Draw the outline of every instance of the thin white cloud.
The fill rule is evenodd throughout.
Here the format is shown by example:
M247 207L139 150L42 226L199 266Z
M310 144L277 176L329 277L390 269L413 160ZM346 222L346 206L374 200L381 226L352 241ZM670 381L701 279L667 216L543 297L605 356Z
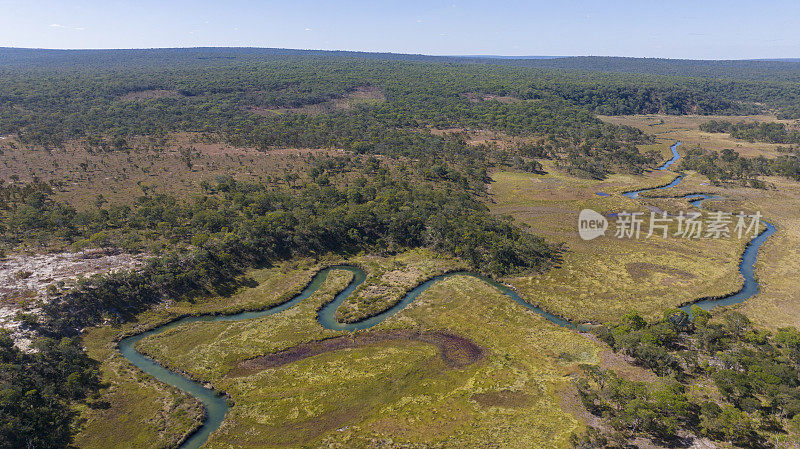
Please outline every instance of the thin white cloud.
M54 23L52 24L50 24L49 27L56 28L64 28L66 27L60 24Z
M80 31L84 31L86 29L83 27L75 27L74 30Z
M312 29L307 27L306 29L305 27L305 31L312 31Z

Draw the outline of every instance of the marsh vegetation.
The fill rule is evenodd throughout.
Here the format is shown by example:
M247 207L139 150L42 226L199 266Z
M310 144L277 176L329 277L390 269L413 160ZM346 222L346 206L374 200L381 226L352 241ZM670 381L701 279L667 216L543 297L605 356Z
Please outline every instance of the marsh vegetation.
M119 340L183 317L269 309L296 296L323 268L347 263L364 269L367 278L337 309L338 321L354 323L393 307L413 288L443 273L470 270L510 285L523 299L576 324L591 323L597 337L553 324L475 276L443 277L402 310L371 329L344 334L319 326L316 314L351 281L352 272L334 269L313 296L276 315L237 322L194 322L142 339L135 348L168 368L223 391L233 407L205 447L587 447L705 443L760 447L798 439L797 317L798 219L797 64L672 62L581 58L559 61L482 60L247 49L212 49L63 53L5 50L0 75L0 252L30 258L70 251L101 252L144 263L104 276L53 278L44 301L12 305L37 309L18 324L44 339L24 353L3 337L2 403L0 447L103 447L176 447L204 421L199 402L135 369L116 351ZM702 297L723 296L740 289L739 260L747 242L739 239L579 240L574 224L580 210L590 208L610 217L621 212L687 209L686 194L714 194L703 207L730 212L760 210L779 230L762 248L756 267L761 293L747 303L690 321L674 308ZM659 170L680 140L682 181L669 196L652 191L632 200L624 192L669 184L678 174ZM19 269L15 282L47 278L45 273Z

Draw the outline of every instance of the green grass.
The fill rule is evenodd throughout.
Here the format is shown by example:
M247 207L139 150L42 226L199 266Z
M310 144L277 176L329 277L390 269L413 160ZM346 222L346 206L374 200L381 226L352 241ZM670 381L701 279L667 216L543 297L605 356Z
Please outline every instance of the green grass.
M225 313L264 308L284 301L300 291L310 280L319 265L307 260L298 260L273 268L250 272L259 285L227 298L210 298L194 303L183 302L173 304L166 308L158 308L139 315L136 321L120 326L106 326L90 329L82 336L89 356L101 362L102 381L108 385L102 391L94 407L80 407L81 430L76 439L77 447L106 449L110 447L131 448L172 447L202 420L202 407L195 400L153 379L128 363L116 350L116 342L123 336L133 334L188 314Z
M238 360L287 348L299 343L342 334L322 329L316 321L316 310L349 282L351 274L335 270L320 290L304 302L280 314L242 322L195 323L141 341L140 349L168 366L179 369L229 394L235 404L222 427L209 439L208 448L253 447L373 447L380 442L386 447L568 447L569 434L584 424L561 408L559 392L568 385L578 363L596 363L599 346L585 337L549 323L475 278L456 276L436 284L411 305L376 328L403 328L446 331L467 337L489 350L486 359L463 368L447 367L434 346L417 342L392 342L331 352L237 379L225 376ZM138 447L129 441L143 441L160 434L155 429L126 425L149 419L145 410L154 410L162 397L136 384L141 376L127 373L105 379L115 388L140 388L142 395L108 396L112 410L136 410L125 420L86 412L99 423L84 428L79 440L80 447L127 447ZM312 276L314 268L291 270L277 268L261 274L262 285L221 301L220 308L237 308L240 302L269 304ZM371 267L387 271L369 272L378 278L397 269L394 259L406 260L408 270L423 270L434 262L416 254L373 260ZM100 329L89 334L90 339L101 342L125 331ZM164 320L165 313L143 316L140 326ZM177 435L183 428L176 421L163 424ZM105 359L104 366L126 363ZM210 311L210 302L199 307Z
M467 269L467 265L462 262L426 249L418 249L405 252L393 257L382 257L365 255L351 259L348 262L363 267L368 275L366 279L336 311L336 318L341 322L355 322L384 311L399 302L407 291L432 277L448 272Z
M794 326L800 328L800 285L797 281L797 274L800 270L800 220L796 212L800 209L800 183L776 177L762 177L769 185L769 189L758 189L729 186L722 188L707 185L709 180L696 173L690 172L684 182L673 191L677 194L700 192L708 192L723 196L725 200L706 202L706 206L734 212L743 210L749 212L760 211L766 219L777 226L777 231L761 248L756 266L756 276L761 285L760 293L743 304L733 307L747 315L760 326L773 329L785 326ZM718 117L700 116L660 116L602 117L604 121L634 126L656 135L659 142L666 143L681 139L684 143L678 150L682 152L695 147L717 151L728 148L735 150L745 157L774 157L780 145L734 139L725 133L706 133L698 130L700 124L712 119L750 122L754 121L792 123L769 116ZM658 126L648 126L662 121Z
M680 200L632 200L619 195L625 191L666 184L676 175L668 172L654 172L644 176L614 175L603 181L575 179L548 166L548 175L507 172L494 173L491 187L493 211L510 215L530 226L532 232L556 242L564 242L568 250L559 266L543 274L513 277L506 279L529 300L551 312L579 321L597 322L614 321L629 310L637 310L648 318L659 317L663 310L701 297L722 295L737 290L742 282L738 270L738 262L747 240L736 239L684 239L678 238L620 239L613 236L613 218L608 235L587 242L580 239L577 232L577 216L582 209L589 208L601 213L643 211L649 219L649 210L643 206L649 202L671 211L690 209L687 202ZM597 191L612 194L609 198L596 196ZM663 192L678 194L679 190Z

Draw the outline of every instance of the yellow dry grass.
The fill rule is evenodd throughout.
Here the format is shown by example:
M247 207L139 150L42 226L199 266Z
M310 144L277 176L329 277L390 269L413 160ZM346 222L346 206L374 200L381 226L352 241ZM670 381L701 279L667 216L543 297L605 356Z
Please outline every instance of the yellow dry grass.
M748 142L732 138L726 133L708 133L699 130L700 124L712 120L722 120L734 122L780 122L795 125L797 121L779 120L773 116L766 115L748 116L703 116L693 115L679 116L658 114L652 115L618 116L599 116L601 120L614 124L631 126L640 129L646 133L655 135L660 145L670 145L676 141L682 141L681 151L699 147L706 150L715 150L732 149L747 157L763 156L768 157L775 157L778 153L777 148L781 145L758 142Z
M743 304L735 307L746 314L760 326L775 329L784 326L800 326L800 183L780 177L763 177L768 185L767 189L746 188L729 185L723 188L711 186L705 177L690 171L683 182L670 191L677 195L699 192L713 193L725 199L704 202L705 207L733 212L743 211L751 212L759 211L769 221L777 226L777 231L761 248L756 265L756 276L761 285L760 293ZM705 149L719 150L727 148L733 149L748 157L763 155L767 157L775 156L779 145L747 142L731 138L728 134L712 134L699 131L699 124L712 119L739 122L780 122L796 127L797 120L779 120L772 116L678 116L651 115L645 116L600 117L609 122L634 126L654 135L666 145L676 139L688 143L688 147L681 147L680 152L698 144ZM650 200L663 208L676 204L674 200Z
M442 331L466 337L486 349L486 357L466 367L447 367L434 347L418 343L398 342L334 351L243 377L231 378L225 374L240 360L342 333L324 330L316 323L316 310L347 283L350 273L334 271L316 295L280 314L239 322L195 323L143 340L139 348L168 366L182 370L228 393L235 403L221 429L213 434L206 447L337 447L368 448L391 440L390 447L452 447L567 448L569 434L584 427L580 419L562 408L562 398L579 363L598 363L602 345L577 333L556 326L473 277L455 276L435 285L412 304L375 328ZM89 333L92 355L103 355L104 379L111 384L110 390L131 389L131 395L107 394L111 412L84 411L87 423L77 441L83 447L145 447L140 441L161 441L187 427L185 423L167 420L156 426L133 426L137 422L149 422L163 396L110 351L112 336L161 321L188 310L208 312L271 304L295 291L317 268L302 264L253 272L260 285L228 298L209 299L195 305L181 304L141 315L139 325L97 329ZM372 264L375 279L397 278L391 258ZM427 262L412 255L402 258L411 272L423 271Z
M254 148L238 147L223 143L209 136L193 133L176 133L163 138L151 137L131 139L130 144L134 149L105 151L87 149L83 142L69 142L63 148L47 149L26 147L13 139L0 141L0 180L29 182L36 179L46 183L52 181L57 185L55 198L69 203L80 210L91 206L100 194L110 203L130 204L132 200L144 194L165 193L184 198L197 194L202 180L213 184L218 176L230 176L241 181L266 182L285 186L284 176L286 172L299 172L302 176L312 157L322 155L339 156L345 154L343 150L325 149L287 149L260 151Z
M721 239L645 238L637 239L617 238L610 234L587 242L580 239L577 230L578 213L585 207L604 214L625 211L649 212L645 205L663 200L634 200L623 197L620 193L637 188L662 185L673 179L675 174L667 172L653 172L644 176L614 175L603 181L577 179L554 169L550 164L546 164L549 173L545 175L510 172L494 172L491 188L492 210L497 213L508 214L530 226L532 232L543 236L552 242L564 242L568 250L559 266L539 275L513 277L508 279L529 300L551 312L579 321L598 322L614 321L627 311L636 310L650 318L658 317L666 308L674 307L701 297L721 295L737 290L742 282L738 270L738 259L747 241L735 238ZM672 209L689 210L688 202L675 200ZM596 192L609 193L609 197L596 196Z

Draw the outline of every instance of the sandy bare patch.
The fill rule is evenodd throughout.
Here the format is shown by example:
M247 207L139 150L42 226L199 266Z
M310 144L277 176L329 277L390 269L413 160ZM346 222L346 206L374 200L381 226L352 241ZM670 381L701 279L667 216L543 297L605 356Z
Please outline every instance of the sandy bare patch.
M124 270L134 268L142 263L143 256L137 256L100 250L89 250L78 252L63 252L59 253L30 255L18 254L10 256L0 262L0 297L6 302L25 297L42 297L45 293L46 288L51 284L62 281L66 283L75 280L81 276L86 277L118 270Z
M14 254L0 261L0 328L11 330L11 336L17 346L24 350L28 350L35 335L29 330L24 328L18 319L19 313L40 315L39 302L48 300L47 287L62 282L67 286L74 285L78 278L107 273L114 271L132 269L142 264L145 256L127 254L101 250L86 250L88 251L30 255Z

